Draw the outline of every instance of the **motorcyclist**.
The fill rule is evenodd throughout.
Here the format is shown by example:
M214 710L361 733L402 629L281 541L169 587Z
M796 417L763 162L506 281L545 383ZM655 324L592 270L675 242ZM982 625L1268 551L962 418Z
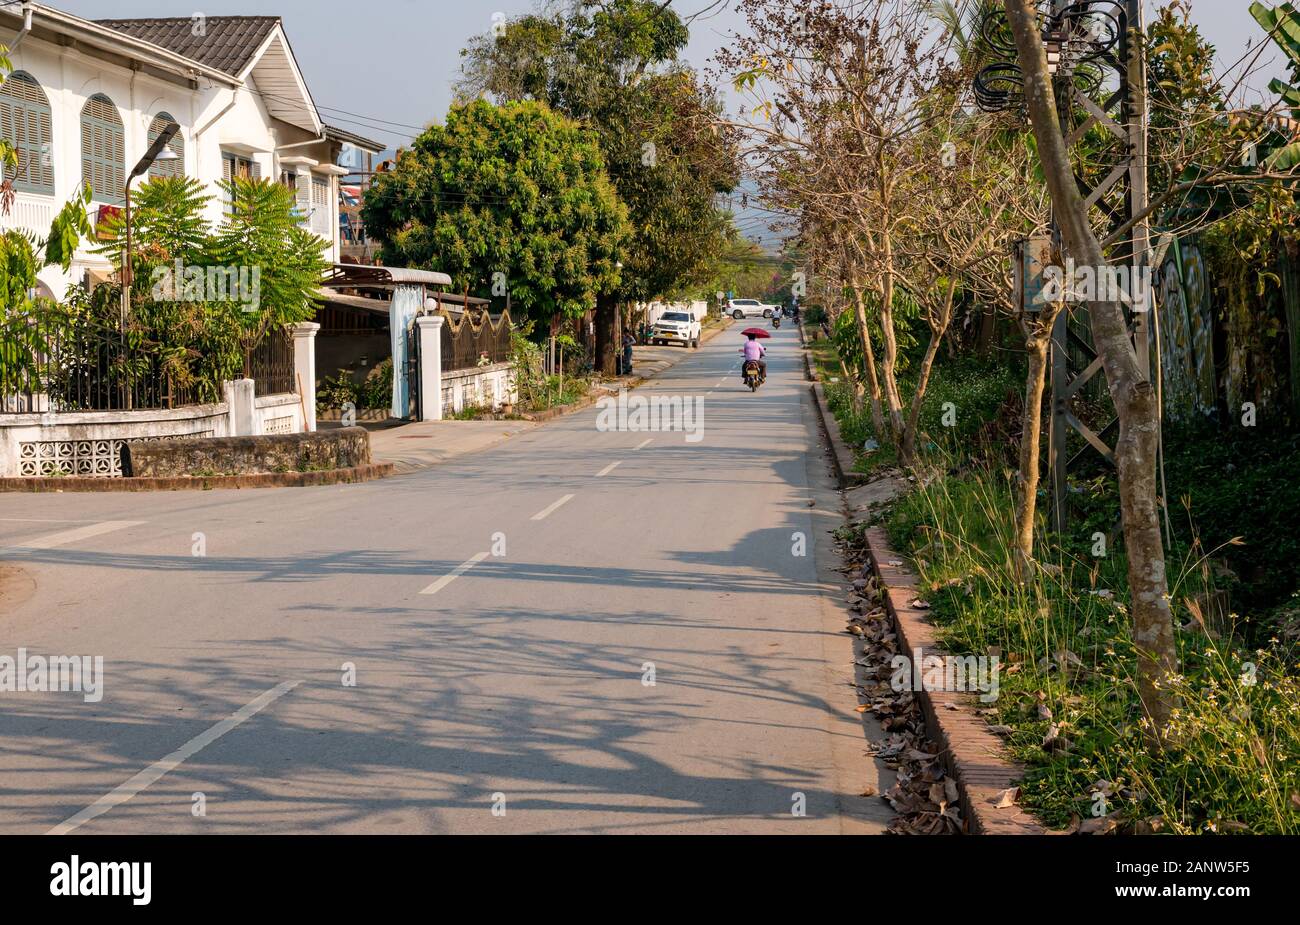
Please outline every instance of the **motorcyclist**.
M739 351L743 353L745 362L753 360L758 363L760 371L760 381L765 381L767 368L764 358L766 352L764 347L759 341L756 335L749 334L745 343ZM742 363L742 377L744 365Z

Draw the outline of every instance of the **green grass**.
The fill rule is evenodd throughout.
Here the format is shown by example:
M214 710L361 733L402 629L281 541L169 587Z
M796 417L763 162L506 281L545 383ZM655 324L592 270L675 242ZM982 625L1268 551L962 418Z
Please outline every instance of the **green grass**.
M1000 696L986 718L1012 730L1006 739L1011 756L1027 765L1021 803L1053 827L1093 815L1090 789L1098 781L1110 782L1104 808L1130 827L1158 818L1162 832L1236 831L1300 834L1300 690L1295 652L1278 643L1248 650L1232 636L1213 640L1197 629L1177 632L1182 674L1168 682L1181 701L1163 753L1148 751L1135 685L1135 653L1126 607L1125 561L1118 552L1097 560L1053 546L1040 552L1045 567L1025 585L1014 580L1011 555L1012 495L1008 478L985 467L963 476L932 479L896 503L885 522L894 547L912 556L945 646L957 654L1001 654ZM1185 601L1210 588L1211 576L1195 546L1170 554L1171 598L1178 624L1195 624ZM1073 744L1069 751L1048 753L1041 744L1052 722ZM1052 712L1050 720L1039 715L1040 703Z
M1010 756L1027 766L1020 802L1048 825L1060 828L1091 817L1099 805L1128 831L1300 833L1300 666L1295 643L1300 634L1300 537L1290 525L1300 504L1300 436L1200 431L1168 435L1166 455L1174 533L1168 564L1181 674L1166 681L1179 702L1163 750L1153 753L1136 691L1136 652L1131 634L1125 558L1114 530L1118 514L1113 471L1098 471L1074 484L1072 535L1056 537L1041 529L1040 568L1028 583L1015 580L1011 550L1014 509L1011 483L1018 444L1024 379L1023 361L1003 352L984 357L938 358L922 410L918 443L923 457L918 487L895 503L883 520L894 548L911 556L943 642L956 655L996 654L1003 660L998 701L982 707L989 724L1007 728L1004 738ZM820 339L809 346L830 407L863 472L897 463L886 435L875 435L868 406L857 414L832 341ZM1232 615L1217 638L1202 632L1192 612L1206 596L1227 588L1248 612ZM1070 748L1048 752L1042 742L1053 723ZM1108 536L1108 555L1093 558L1091 538L1097 530ZM906 363L899 385L906 397L914 383ZM1271 624L1259 612L1282 602ZM874 437L882 448L863 454L863 442ZM944 410L956 411L953 426L945 426ZM1283 624L1296 631L1270 632Z
M584 377L572 376L565 376L561 390L560 378L557 374L539 382L534 400L530 402L524 402L515 406L516 412L537 412L556 407L571 404L584 398L590 391L590 381Z
M983 357L940 358L933 368L919 418L918 448L924 453L940 452L946 456L967 459L995 450L1006 451L1010 438L1018 439L1020 396L1025 375L1019 361L1008 361L1003 354ZM824 386L828 404L840 426L843 437L855 454L855 471L867 474L899 464L890 434L876 434L869 404L865 400L859 414L853 410L853 386L844 376L833 340L822 338L809 346L814 367ZM899 386L906 402L914 392L916 380L914 371L901 376ZM879 448L869 451L863 449L867 441L874 439Z

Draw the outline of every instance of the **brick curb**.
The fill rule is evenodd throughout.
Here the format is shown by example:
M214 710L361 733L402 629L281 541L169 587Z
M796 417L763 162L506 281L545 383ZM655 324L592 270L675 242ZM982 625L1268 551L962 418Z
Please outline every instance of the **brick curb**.
M1048 835L1048 830L1016 805L1002 809L996 808L994 798L999 792L1015 786L1024 776L1024 767L1006 759L1002 740L990 731L985 720L976 713L975 695L944 691L918 691L916 695L923 708L931 737L943 747L943 758L949 773L958 783L961 806L971 834L990 835ZM910 659L918 648L923 656L949 654L936 642L937 632L926 611L911 605L918 597L917 576L905 566L890 563L903 561L890 547L884 529L871 526L866 534L872 569L880 585L887 611L892 616L902 650Z
M861 484L868 478L864 475L853 471L854 456L842 437L838 422L828 407L822 383L814 381L810 387L822 426L823 432L827 435L831 450L831 457L839 487L843 489Z
M124 492L227 489L317 486L361 482L387 477L394 472L394 463L373 463L354 467L318 471L205 476L96 478L92 477L0 477L0 492Z
M571 403L537 412L522 413L516 416L516 419L534 423L542 423L567 414L581 410L593 404L598 399L589 394Z

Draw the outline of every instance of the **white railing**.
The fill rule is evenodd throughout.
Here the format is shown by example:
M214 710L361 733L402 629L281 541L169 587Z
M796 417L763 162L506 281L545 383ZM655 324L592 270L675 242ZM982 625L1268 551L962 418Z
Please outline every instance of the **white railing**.
M16 196L9 214L0 215L0 231L16 230L30 233L42 238L49 236L50 226L55 213L53 197L36 194L18 192Z

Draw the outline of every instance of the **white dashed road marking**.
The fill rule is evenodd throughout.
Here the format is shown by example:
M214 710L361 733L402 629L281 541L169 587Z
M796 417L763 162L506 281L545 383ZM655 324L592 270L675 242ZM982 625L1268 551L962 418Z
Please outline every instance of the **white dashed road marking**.
M110 792L49 831L48 835L65 835L91 820L128 801L201 750L244 722L296 687L301 681L288 681L267 690L233 714L187 742L178 749L143 770Z
M622 463L622 461L618 461L610 464L597 473L597 477L602 477L610 473L614 469Z
M489 556L489 552L479 552L448 573L426 587L419 593L429 595L434 594L443 589L458 577Z
M541 511L531 517L532 520L539 521L544 519L575 496L572 494L567 494Z
M139 525L142 521L105 521L74 529L51 534L24 541L7 548L2 551L29 549L50 549L128 527Z

